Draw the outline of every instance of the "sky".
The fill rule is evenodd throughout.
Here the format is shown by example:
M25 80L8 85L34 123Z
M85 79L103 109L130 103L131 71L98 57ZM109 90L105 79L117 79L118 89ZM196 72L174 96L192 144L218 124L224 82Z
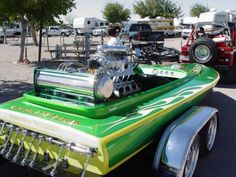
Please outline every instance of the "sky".
M132 9L134 3L140 0L75 0L76 4L76 7L71 14L71 16L76 17L82 17L93 16L99 18L103 18L102 11L107 3L112 2L117 2L121 4L126 8ZM181 7L185 16L189 16L189 12L192 5L196 3L200 3L205 6L208 6L211 10L211 8L215 8L218 10L236 10L236 0L172 0L172 2L174 2ZM139 16L134 14L130 18L135 19L139 18Z

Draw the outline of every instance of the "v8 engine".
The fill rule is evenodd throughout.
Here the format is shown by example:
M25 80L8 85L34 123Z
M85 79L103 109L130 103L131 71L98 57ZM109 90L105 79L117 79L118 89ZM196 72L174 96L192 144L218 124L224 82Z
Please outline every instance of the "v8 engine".
M75 64L68 64L64 63L60 65L56 70L50 69L36 69L34 78L35 82L35 87L38 95L45 98L66 101L81 104L91 105L99 103L106 101L112 100L135 93L141 90L141 85L138 81L138 76L135 70L138 64L138 57L134 55L128 55L128 48L124 46L115 47L111 46L101 45L95 54L90 56L87 66L83 67L79 67Z

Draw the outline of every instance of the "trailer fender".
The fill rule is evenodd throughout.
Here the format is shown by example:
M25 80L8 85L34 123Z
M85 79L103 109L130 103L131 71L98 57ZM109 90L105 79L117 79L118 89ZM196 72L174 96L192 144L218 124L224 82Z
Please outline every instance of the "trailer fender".
M194 106L173 122L166 128L160 140L154 157L153 166L155 172L160 171L160 164L164 165L167 169L167 171L171 173L176 174L176 176L182 176L183 170L187 155L187 153L195 137L206 124L214 115L218 115L218 110L214 108L210 107L203 106L199 107L200 106Z

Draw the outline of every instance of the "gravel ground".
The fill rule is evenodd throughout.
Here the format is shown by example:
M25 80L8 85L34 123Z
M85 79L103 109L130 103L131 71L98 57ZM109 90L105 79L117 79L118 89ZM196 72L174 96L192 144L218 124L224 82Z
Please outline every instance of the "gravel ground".
M217 136L215 147L212 153L206 156L200 158L194 177L236 177L236 150L235 152L236 143L235 139L236 133L235 127L236 123L235 114L236 116L236 85L232 85L218 84L212 93L208 95L202 105L212 106L218 108L221 116L218 137ZM32 45L31 39L27 40L28 58L32 63L28 65L24 64L17 64L16 62L19 56L20 49L19 44L19 40L15 39L9 39L8 44L0 44L0 103L16 98L22 95L22 93L33 88L32 84L33 82L33 71L36 66L55 64L56 62L51 59L50 53L44 51L47 49L45 40L43 40L42 58L43 64L37 64L38 52L38 48ZM28 174L27 169L19 169L14 165L5 161L0 158L0 177L7 177L9 176L14 177L26 176ZM174 47L180 50L181 43L186 42L179 39L170 38L166 40L165 46ZM56 44L62 44L62 38L58 37L49 37L51 49L54 49ZM72 44L74 37L72 36L64 39L66 44ZM94 40L99 41L99 37ZM38 175L32 175L32 177L36 177ZM134 176L129 174L126 176ZM137 169L133 170L137 172Z
M23 92L32 88L33 78L33 71L35 67L42 66L48 66L57 65L63 61L56 60L52 60L52 56L54 59L55 55L54 53L51 57L50 52L47 52L46 40L47 39L43 38L42 45L42 56L41 63L38 63L38 47L34 46L31 38L27 38L26 41L27 53L27 57L23 57L28 59L32 63L28 64L18 64L17 61L19 57L20 51L20 40L16 38L8 39L8 44L0 44L0 103L20 96ZM65 37L63 42L63 37L49 37L49 46L50 50L55 48L56 44L60 45L67 44L65 45L73 44L75 37L71 36L69 37ZM76 57L76 54L68 54L65 61L68 61L68 59ZM101 39L98 37L93 40L98 41ZM66 49L76 49L70 46Z
M39 65L37 64L38 56L38 47L34 46L31 38L27 38L26 42L27 50L27 59L32 63L28 65L22 64L17 64L17 61L19 57L20 51L20 40L18 39L8 39L8 44L0 44L0 80L11 81L16 81L21 82L32 83L32 76L33 72L32 72L35 67ZM42 60L40 61L46 62L50 61L51 57L50 52L47 52L46 40L47 39L43 38L42 45ZM50 49L54 49L57 44L62 46L63 42L63 38L59 37L50 37L49 40ZM64 39L64 43L67 44L72 44L74 40L74 36L70 36L72 37L65 37ZM54 53L52 57L55 57Z

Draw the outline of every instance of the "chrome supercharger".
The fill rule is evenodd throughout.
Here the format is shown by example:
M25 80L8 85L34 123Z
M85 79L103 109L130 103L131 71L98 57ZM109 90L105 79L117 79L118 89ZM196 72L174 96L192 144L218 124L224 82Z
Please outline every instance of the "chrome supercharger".
M95 54L90 56L86 66L81 67L73 63L62 63L56 70L50 69L36 69L35 71L34 80L36 91L41 97L45 97L50 99L58 99L66 101L76 102L82 104L92 104L106 101L112 99L119 98L123 96L135 93L141 90L141 84L138 82L137 75L135 72L135 68L137 67L139 58L139 51L132 55L129 54L129 49L125 46L111 46L101 45Z

